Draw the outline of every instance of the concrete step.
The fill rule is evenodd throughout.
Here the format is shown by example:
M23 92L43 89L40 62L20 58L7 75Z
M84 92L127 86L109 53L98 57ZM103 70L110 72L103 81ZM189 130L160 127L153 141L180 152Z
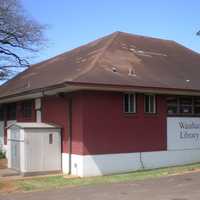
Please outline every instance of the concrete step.
M19 172L12 169L0 169L0 177L7 177L14 176L18 176L21 174Z

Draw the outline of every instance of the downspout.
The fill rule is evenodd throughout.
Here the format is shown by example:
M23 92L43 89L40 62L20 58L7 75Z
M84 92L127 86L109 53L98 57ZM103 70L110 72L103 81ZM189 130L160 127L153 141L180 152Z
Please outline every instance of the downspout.
M71 162L72 146L72 98L73 97L69 96L68 101L68 110L67 108L68 113L67 118L67 128L68 126L67 130L68 136L67 138L68 142L68 153L69 157L68 166L68 174L71 174Z

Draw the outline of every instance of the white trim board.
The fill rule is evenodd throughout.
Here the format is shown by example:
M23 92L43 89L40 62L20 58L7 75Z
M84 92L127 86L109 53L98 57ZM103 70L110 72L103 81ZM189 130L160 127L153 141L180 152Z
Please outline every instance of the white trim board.
M78 155L72 154L71 159L71 171L72 175L83 177L93 176L97 176L110 174L127 172L139 170L144 169L151 169L163 167L173 166L187 164L191 163L200 162L200 149L193 149L191 150L185 150L163 151L150 152L136 153L130 153L114 154L92 155ZM68 164L67 162L64 163Z

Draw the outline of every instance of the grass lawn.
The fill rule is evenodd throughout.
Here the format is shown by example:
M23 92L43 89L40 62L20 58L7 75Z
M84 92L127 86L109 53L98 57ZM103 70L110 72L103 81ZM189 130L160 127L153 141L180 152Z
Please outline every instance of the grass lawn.
M173 167L150 170L139 171L121 174L115 175L103 176L87 178L65 178L62 176L51 176L39 178L35 177L30 179L19 180L15 180L2 182L0 184L0 192L5 192L24 191L28 191L45 190L54 188L67 187L77 186L90 185L98 184L113 183L129 181L143 180L153 178L165 177L166 176L185 173L188 172L200 170L200 163L188 165ZM5 188L7 187L11 187L11 190L6 191Z

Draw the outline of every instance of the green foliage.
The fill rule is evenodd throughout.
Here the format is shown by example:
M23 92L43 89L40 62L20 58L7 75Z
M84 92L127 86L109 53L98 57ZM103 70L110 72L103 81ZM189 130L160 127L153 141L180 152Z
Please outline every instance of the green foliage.
M6 155L4 151L0 150L0 159L5 159L6 157Z

